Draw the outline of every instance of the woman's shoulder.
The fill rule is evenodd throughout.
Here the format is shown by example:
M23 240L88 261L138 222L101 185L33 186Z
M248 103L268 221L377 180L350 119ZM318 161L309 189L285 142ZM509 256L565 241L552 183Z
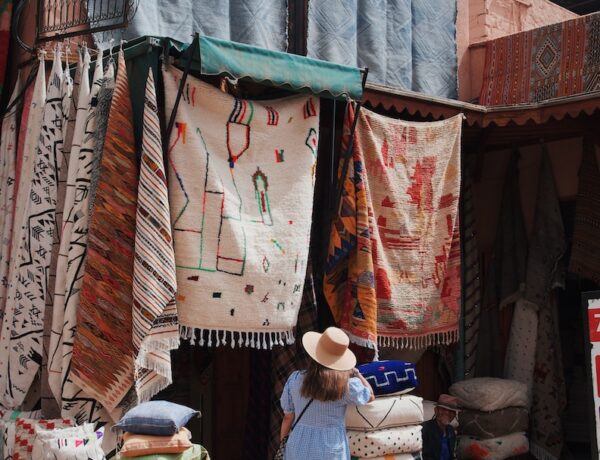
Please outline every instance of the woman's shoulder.
M295 370L290 374L288 378L288 382L293 382L297 381L302 380L304 375L304 371L302 370Z

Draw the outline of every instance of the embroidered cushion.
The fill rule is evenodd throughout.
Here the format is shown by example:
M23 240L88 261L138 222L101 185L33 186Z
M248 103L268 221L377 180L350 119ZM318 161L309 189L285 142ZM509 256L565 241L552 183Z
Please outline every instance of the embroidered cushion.
M43 459L54 460L105 460L105 456L102 447L102 440L104 433L104 426L97 431L80 437L54 438L44 441L43 446L47 456Z
M470 436L459 436L456 453L458 458L466 460L503 460L515 456L524 454L529 451L529 442L524 433L514 433L509 435L485 440Z
M95 424L91 423L86 423L83 425L60 429L49 430L42 427L35 427L35 438L33 442L33 447L31 456L32 460L45 460L47 451L51 442L57 440L64 440L74 438L83 438L93 433Z
M420 424L415 426L401 427L396 428L365 432L348 430L347 434L351 455L370 458L384 455L418 452L422 450L422 428Z
M376 361L358 366L357 368L361 374L365 377L372 387L375 395L387 395L395 393L406 393L412 391L417 387L418 383L415 366L414 364L406 362L394 360Z
M210 460L208 453L204 447L195 443L193 446L182 453L178 454L154 454L144 455L136 457L136 460ZM117 456L117 460L126 458L128 458L120 455Z
M190 432L185 428L181 428L178 433L170 436L163 436L143 435L126 432L123 436L124 442L119 454L123 457L138 457L144 455L155 454L182 453L192 447Z
M175 434L194 416L201 413L199 411L167 401L148 401L137 406L127 412L112 429L121 429L126 432L149 435L163 436L167 436Z
M459 412L458 416L461 434L473 436L484 439L499 437L518 432L526 432L529 426L529 421L528 410L524 408L514 407L488 412L484 412L472 410L466 410Z
M31 459L36 430L36 426L48 430L52 430L58 428L64 428L74 426L75 422L71 419L41 419L41 420L22 418L18 417L15 422L15 438L12 460L29 460Z
M486 412L492 411L509 407L528 407L527 385L517 381L495 378L484 377L465 380L453 384L449 389L450 394L457 397L462 408L473 409Z
M351 430L358 431L370 431L404 426L421 424L424 420L422 398L410 395L404 395L400 396L391 396L379 397L370 403L360 406L348 406L346 413L346 427Z
M0 422L0 433L2 437L0 445L0 460L8 460L12 459L14 445L15 429L15 422L16 418L20 417L36 419L41 417L41 411L33 411L3 410Z

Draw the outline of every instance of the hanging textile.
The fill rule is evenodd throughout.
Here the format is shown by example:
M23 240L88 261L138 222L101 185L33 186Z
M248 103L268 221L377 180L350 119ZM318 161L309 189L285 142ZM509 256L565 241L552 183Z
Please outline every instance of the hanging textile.
M369 81L388 86L449 98L457 98L456 20L457 8L455 0L389 0L374 2L364 2L356 0L311 0L308 5L308 24L307 53L309 57L331 61L341 64L369 68ZM432 35L436 35L436 40L431 40Z
M19 75L8 105L15 104L4 116L0 133L0 163L1 167L0 184L0 306L0 325L3 317L5 300L8 283L7 279L11 260L11 247L13 228L13 215L15 192L18 119L21 105L14 102L21 90Z
M582 162L579 171L579 183L576 204L576 212L572 247L569 265L569 271L594 282L600 285L600 241L598 237L598 230L600 226L600 167L597 161L595 145L590 138L584 138Z
M198 331L200 345L235 344L263 349L293 341L293 331L301 301L310 234L319 122L319 100L312 96L296 96L283 99L259 102L234 98L195 78L189 77L176 118L176 127L170 141L169 195L176 253L178 294L177 307L183 338L192 339ZM171 67L165 73L166 112L171 113L182 72Z
M600 48L598 33L600 26L600 14L592 14L503 37L487 42L483 84L479 103L486 106L501 105L509 105L538 102L560 97L564 97L596 91L600 88L599 83L600 72L597 65Z
M102 76L102 62L97 60L94 75L94 82L90 94L84 133L79 150L78 167L75 182L75 195L72 213L73 219L67 262L67 272L65 282L65 303L62 321L53 320L53 330L57 337L56 351L53 355L57 359L54 365L60 374L61 394L62 403L61 415L74 417L79 423L111 420L108 414L97 401L73 382L69 375L77 322L77 312L79 308L81 287L85 267L88 236L90 187L92 170L96 163L95 159L101 156L105 131L98 126L106 126L105 121L108 117L114 88L114 67L110 61L106 73Z
M279 446L279 436L283 415L280 400L283 389L288 378L293 371L308 368L310 358L299 340L292 344L273 348L271 352L271 395L270 442L268 448L268 457L272 459ZM317 305L310 253L309 255L302 298L296 326L296 337L301 338L307 331L318 331Z
M2 93L6 72L6 66L8 59L10 40L10 29L12 17L13 0L0 0L0 94Z
M0 386L5 407L15 407L21 404L41 365L43 349L43 325L46 293L55 222L57 181L62 159L62 126L63 114L61 92L63 73L61 61L61 52L57 49L48 85L48 94L44 109L38 147L31 177L31 190L30 199L24 208L25 224L23 230L23 237L14 256L17 261L17 268L7 295L7 304L0 342L0 347L7 347L11 352L6 360L8 364L0 370Z
M143 138L136 219L135 256L133 276L133 343L136 355L135 364L135 379L137 395L140 402L147 401L158 392L172 383L170 351L179 348L179 334L175 299L176 289L176 272L172 238L166 174L164 165L159 116L153 75L150 69L146 86Z
M358 121L353 152L353 163L345 179L340 214L333 223L328 256L325 269L324 292L336 321L349 335L352 341L365 347L377 349L377 345L398 347L423 348L430 345L451 343L458 339L458 323L460 312L460 244L458 232L458 203L460 187L460 140L462 117L458 116L442 122L416 123L388 118L363 109ZM352 123L354 113L350 109L345 122L346 130Z
M133 258L138 177L138 169L134 146L132 113L128 81L122 49L119 53L116 81L108 121L93 210L89 226L87 257L81 288L80 306L77 312L77 322L70 373L71 380L110 411L116 408L133 384L132 293Z
M62 370L62 340L64 320L66 281L68 257L74 218L73 214L76 188L76 181L79 164L79 151L83 139L88 111L90 90L89 77L90 56L88 50L84 49L79 73L84 77L80 79L79 89L77 97L77 103L70 158L69 159L64 202L62 213L63 220L61 230L60 243L56 265L56 277L54 289L50 340L48 348L49 385L56 400L60 403L62 398L61 392Z
M129 40L146 35L162 37L170 37L176 40L187 43L195 33L276 50L287 51L288 2L284 0L273 0L266 3L262 0L246 0L242 2L233 0L144 0L144 8L137 8L136 13L129 21L127 28L123 30L121 37ZM96 34L96 40L102 42L114 37L115 31L111 31L110 35Z

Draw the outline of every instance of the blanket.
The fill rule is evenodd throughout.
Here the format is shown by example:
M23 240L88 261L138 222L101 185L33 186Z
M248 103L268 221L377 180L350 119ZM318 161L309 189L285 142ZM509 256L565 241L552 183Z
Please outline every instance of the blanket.
M182 337L193 341L197 334L200 345L238 345L264 349L293 340L293 331L301 301L307 261L311 222L319 123L319 100L315 97L295 96L279 100L257 101L237 99L189 75L176 116L176 126L169 141L169 193L177 270L177 306ZM171 113L181 74L176 68L165 70L166 113Z
M487 412L501 409L509 407L528 407L527 392L526 385L520 382L495 378L482 377L462 381L454 383L449 389L450 394L458 398L460 407L472 409Z
M134 383L133 366L134 354L132 340L132 287L137 189L139 175L133 137L133 119L124 54L122 49L119 53L117 75L106 131L106 135L99 172L95 204L89 226L87 257L82 283L70 373L71 380L110 411L117 407Z
M43 322L50 260L54 233L57 190L57 179L62 163L62 130L56 128L63 118L61 91L63 72L60 52L56 52L48 86L48 96L44 107L41 127L36 156L32 163L30 194L28 202L24 203L24 225L21 231L18 247L13 256L16 265L7 294L7 303L0 341L0 349L12 350L3 360L0 370L0 393L6 407L17 407L22 403L38 371L42 361Z
M458 413L458 420L461 434L473 436L484 439L498 437L514 433L527 431L529 427L528 409L519 407L510 407L490 412L484 412L472 410L463 410Z
M346 428L355 431L371 431L419 424L424 421L422 398L410 395L397 396L379 397L370 403L362 406L348 406L346 413Z
M458 458L466 460L501 460L527 453L529 450L529 441L524 433L514 433L509 435L496 438L482 440L471 436L458 436L458 444L456 450L456 454Z
M481 105L507 105L538 102L560 97L565 97L600 90L599 78L600 74L597 64L600 42L597 37L600 26L600 15L593 14L488 41L486 48L484 78L480 99Z
M371 348L382 346L421 348L431 345L452 343L458 339L458 324L460 312L460 244L458 234L458 203L460 184L460 138L462 118L458 116L441 122L417 123L388 118L364 109L359 114L351 163L346 177L340 178L343 188L342 202L332 225L328 255L325 268L324 292L336 322L347 332L354 343ZM343 152L355 114L351 106L346 116Z
M579 171L579 183L576 201L576 212L572 247L569 265L569 271L594 282L600 285L600 241L597 236L600 225L600 166L597 161L595 145L590 138L584 138L582 162Z
M422 449L422 429L421 425L410 426L366 432L348 430L347 434L351 455L361 457L371 458L385 455L417 452Z
M172 383L170 351L179 347L179 335L175 299L176 287L176 273L171 228L167 186L161 139L160 125L153 74L151 69L147 78L143 125L143 138L136 217L135 258L133 270L133 344L136 352L135 365L135 384L139 402L147 401L159 391Z

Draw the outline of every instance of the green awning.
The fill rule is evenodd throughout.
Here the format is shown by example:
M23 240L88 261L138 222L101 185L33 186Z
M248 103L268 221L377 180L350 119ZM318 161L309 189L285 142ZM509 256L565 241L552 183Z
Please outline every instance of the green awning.
M199 41L201 73L207 75L225 75L238 79L247 78L259 83L264 83L298 92L309 92L316 95L338 99L344 99L348 97L355 100L360 100L362 96L362 77L360 69L282 52L269 50L248 45L205 36L200 36Z

